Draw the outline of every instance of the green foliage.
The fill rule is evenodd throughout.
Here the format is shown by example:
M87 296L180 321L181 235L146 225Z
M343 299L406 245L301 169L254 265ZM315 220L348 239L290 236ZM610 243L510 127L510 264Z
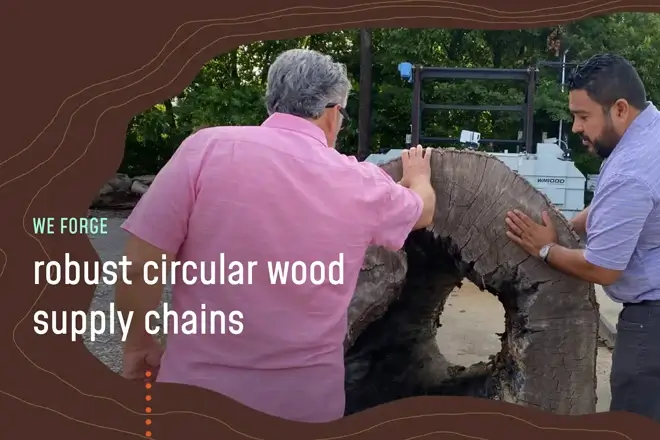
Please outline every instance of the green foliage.
M555 28L509 31L493 31L450 29L409 29L391 28L374 30L372 34L373 51L372 122L372 151L402 147L410 127L412 85L400 78L397 65L404 61L430 66L465 67L525 68L541 60L559 61L560 51L569 48L568 61L581 61L596 53L608 51L621 53L634 63L646 85L650 100L660 101L660 77L654 74L660 61L660 15L649 13L622 13L588 19ZM354 86L347 109L353 121L340 135L338 149L347 154L355 154L357 149L359 73L359 30L346 30L288 40L258 42L218 56L208 62L190 85L176 97L157 105L132 119L127 130L126 151L120 171L132 174L152 174L157 172L191 131L200 125L258 125L267 117L263 98L268 66L281 51L297 47L319 50L346 64ZM501 112L429 111L423 118L423 134L441 137L456 137L462 128L480 131L483 137L514 139L520 129L519 114ZM424 83L423 98L428 103L461 104L520 104L523 98L522 85L503 82L457 81ZM571 117L567 108L567 93L561 91L559 69L543 68L535 99L534 137L538 142L543 132L555 138L560 120L564 119L564 133L570 133ZM598 173L600 160L588 154L572 134L569 141L576 164L583 173Z

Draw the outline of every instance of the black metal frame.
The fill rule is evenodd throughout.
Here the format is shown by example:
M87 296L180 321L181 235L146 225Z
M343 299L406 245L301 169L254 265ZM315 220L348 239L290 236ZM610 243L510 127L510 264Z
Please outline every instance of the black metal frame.
M579 65L579 63L577 62L571 62L551 61L538 61L536 65L538 67L550 67L561 68L562 66L566 66L566 68L570 68L571 69Z
M426 142L433 142L456 143L460 141L455 138L447 138L427 137L421 135L421 117L423 109L491 111L509 111L522 113L523 129L523 140L492 139L481 139L482 142L497 144L511 144L516 145L519 152L521 143L527 152L533 153L533 136L534 96L537 84L538 68L532 67L525 69L466 68L449 68L414 66L413 73L412 123L411 138L411 144L415 145ZM422 81L426 79L475 79L498 80L518 80L526 83L525 103L521 105L451 105L431 104L423 103L421 99Z

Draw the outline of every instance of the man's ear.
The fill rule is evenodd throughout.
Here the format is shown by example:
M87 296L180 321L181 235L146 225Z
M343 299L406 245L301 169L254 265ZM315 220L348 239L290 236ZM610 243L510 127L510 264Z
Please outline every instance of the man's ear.
M326 107L318 118L314 120L315 124L325 131L331 128L331 123L333 115L332 113L332 109Z
M337 132L339 127L340 127L342 117L339 111L339 105L334 106L334 107L327 109L329 119L330 120L332 125L328 128L331 128L333 133Z
M630 110L629 103L624 99L619 99L614 103L613 108L615 115L613 115L617 118L623 119L627 118L628 114Z

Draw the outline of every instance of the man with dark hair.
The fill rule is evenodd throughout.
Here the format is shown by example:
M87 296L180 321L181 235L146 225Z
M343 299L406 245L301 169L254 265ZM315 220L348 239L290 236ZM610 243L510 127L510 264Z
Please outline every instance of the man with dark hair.
M571 221L577 233L587 233L586 249L569 249L558 244L556 231L547 213L542 213L543 225L538 224L517 210L507 213L508 237L528 252L561 272L603 286L608 296L623 305L617 324L617 334L610 380L612 392L611 410L637 413L660 421L660 113L652 103L646 101L645 88L634 67L621 56L606 54L595 56L576 68L569 82L569 108L574 117L573 132L578 134L589 150L605 159L591 205Z
M619 101L625 101L628 107L638 111L643 111L649 104L646 100L646 90L637 72L631 64L622 56L606 54L593 57L577 68L569 80L570 101L574 103L571 110L577 122L578 128L573 131L582 138L584 144L592 151L604 159L608 158L615 148L623 133L616 130L610 111Z

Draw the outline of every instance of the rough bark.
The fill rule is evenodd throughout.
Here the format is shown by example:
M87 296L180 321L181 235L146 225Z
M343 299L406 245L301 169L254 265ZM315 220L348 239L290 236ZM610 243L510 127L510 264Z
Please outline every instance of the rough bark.
M376 246L368 250L349 312L349 329L345 345L347 414L401 398L422 395L462 395L489 398L538 408L560 414L582 414L595 412L598 311L593 285L561 274L527 254L506 238L504 218L507 209L520 208L539 222L541 210L548 210L556 225L561 245L576 249L581 244L568 222L546 197L494 156L472 151L434 150L432 158L432 183L437 195L437 206L433 228L411 233L402 251L392 252ZM505 332L502 336L502 351L489 362L475 365L467 369L449 364L435 343L439 319L448 295L464 278L497 296L505 310ZM381 167L397 181L401 176L401 163L399 158Z

